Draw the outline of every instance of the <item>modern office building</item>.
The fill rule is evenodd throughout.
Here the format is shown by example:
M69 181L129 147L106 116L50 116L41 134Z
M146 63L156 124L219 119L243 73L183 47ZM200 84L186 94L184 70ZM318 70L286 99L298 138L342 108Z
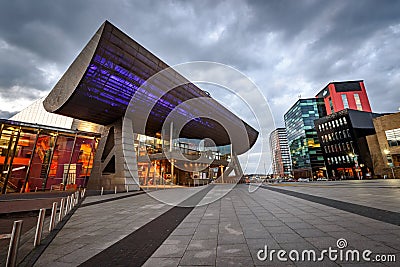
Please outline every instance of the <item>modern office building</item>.
M367 136L376 134L372 119L382 115L369 112L358 111L350 109L346 109L321 118L315 121L315 125L323 153L328 174L330 178L351 179L372 178L374 169L367 141Z
M373 118L373 122L376 134L367 136L367 140L371 153L371 157L375 175L378 177L396 178L400 178L400 112L396 113Z
M330 83L315 96L324 100L327 115L346 109L350 109L368 112L371 112L371 108L364 84L363 80L359 80L355 81L333 82Z
M290 152L288 144L287 136L285 128L278 128L271 132L269 137L269 141L271 153L273 173L274 177L289 177L291 174L291 163Z
M206 92L197 87L110 23L106 21L99 29L58 82L43 103L46 111L101 125L104 127L94 159L94 165L88 183L88 189L98 189L102 187L109 190L117 187L118 191L127 189L139 189L139 185L152 185L161 183L176 184L186 184L195 179L211 179L218 176L223 180L232 177L241 178L242 172L237 156L249 150L254 145L259 133L216 101Z
M100 138L100 134L68 129L14 121L8 120L0 120L0 187L3 194L7 192L25 192L37 190L52 189L59 188L64 185L79 187L85 187L91 173L93 165L94 155Z
M292 163L293 174L295 178L304 177L316 178L324 176L324 160L314 123L315 120L326 115L324 99L318 98L309 98L307 99L300 99L288 110L284 116L285 125Z

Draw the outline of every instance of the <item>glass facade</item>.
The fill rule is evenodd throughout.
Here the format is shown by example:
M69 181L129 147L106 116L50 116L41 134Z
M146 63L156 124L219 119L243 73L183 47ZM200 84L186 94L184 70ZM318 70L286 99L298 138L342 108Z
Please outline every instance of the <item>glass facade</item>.
M309 99L299 99L289 110L284 116L285 123L292 164L294 174L301 171L303 176L306 175L314 177L323 176L323 172L321 170L324 166L324 160L314 123L315 120L326 115L324 100L317 98L311 98Z
M347 96L346 94L343 94L341 95L344 109L350 108L349 107Z
M290 152L288 144L286 131L285 128L278 128L271 133L269 140L271 152L273 172L274 176L287 177L291 175L291 163Z
M361 110L363 110L359 94L355 93L354 96L355 101L357 110L363 111Z
M62 188L85 186L89 177L93 163L94 155L100 135L98 134L63 129L5 120L0 120L0 185L2 193L9 192L26 192L34 190L47 190L57 188Z
M226 167L231 159L231 145L212 147L207 147L201 140L184 138L180 138L172 140L172 149L170 146L170 140L163 139L160 134L156 137L152 137L138 134L135 140L135 148L137 152L138 162L138 168L139 182L141 186L174 185L188 185L196 183L199 184L205 184L215 179L221 175L221 166ZM187 161L178 162L173 156L169 159L164 155L169 152L172 154L178 152L183 154ZM195 160L202 156L206 156L209 159L213 159L211 164L199 162L195 163L190 162L189 159ZM148 162L147 154L150 159Z
M386 138L388 142L389 147L391 147L400 146L400 128L396 128L398 129L394 129L385 131Z

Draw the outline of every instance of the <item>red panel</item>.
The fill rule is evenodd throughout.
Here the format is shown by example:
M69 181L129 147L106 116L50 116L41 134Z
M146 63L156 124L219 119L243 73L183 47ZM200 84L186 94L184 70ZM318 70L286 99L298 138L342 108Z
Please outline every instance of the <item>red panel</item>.
M365 87L363 82L360 82L360 85L362 89L362 94L360 94L360 99L363 109L363 111L369 112L373 112L372 111L369 100Z
M330 93L332 98L335 113L344 109L344 107L341 94L345 94L347 97L349 108L350 109L357 110L357 107L355 101L354 94L358 94L359 96L362 107L362 111L369 112L371 112L371 109L368 97L363 82L360 82L360 84L362 91L340 92L338 94L334 88L334 84L329 84L329 89L332 85L332 89L330 89ZM329 105L329 102L325 102L327 104ZM328 106L327 106L327 112L328 110Z

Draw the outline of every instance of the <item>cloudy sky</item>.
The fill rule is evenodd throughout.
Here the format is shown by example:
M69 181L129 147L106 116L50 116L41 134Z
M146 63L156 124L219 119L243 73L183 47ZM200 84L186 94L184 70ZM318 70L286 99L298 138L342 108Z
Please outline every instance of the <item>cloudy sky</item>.
M213 61L229 65L242 72L255 82L268 100L277 126L283 126L283 115L299 96L312 97L329 82L360 79L364 80L373 110L377 112L393 112L399 110L400 103L400 1L374 1L362 0L346 1L324 0L284 1L142 1L70 0L66 1L44 0L33 1L27 0L0 1L0 118L6 118L25 107L34 100L47 94L104 20L108 20L167 63L171 65L189 61ZM240 115L240 110L232 110Z

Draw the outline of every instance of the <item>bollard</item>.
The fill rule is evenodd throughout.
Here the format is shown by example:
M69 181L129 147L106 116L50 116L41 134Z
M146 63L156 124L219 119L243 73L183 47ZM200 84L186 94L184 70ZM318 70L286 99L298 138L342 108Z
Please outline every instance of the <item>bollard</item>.
M65 203L65 198L62 198L60 204L60 208L58 221L60 222L63 218Z
M35 187L35 192L37 192L37 187Z
M115 191L114 189L116 195L117 191L117 186L115 186Z
M19 221L14 221L9 247L6 263L6 267L12 267L16 266L16 264L18 249L20 238L22 228L23 220L17 220Z
M64 215L68 214L70 205L70 196L68 196L66 202L65 208L65 212Z
M74 206L75 201L74 198L74 194L71 194L70 203L69 211L70 209L71 211Z
M75 193L75 204L76 206L79 202L79 193L77 190Z
M50 221L49 227L49 231L52 231L54 228L56 219L57 207L57 202L53 202L52 211Z
M84 198L86 192L86 188L84 188L81 194L81 198Z
M41 241L42 234L43 230L43 226L45 217L45 213L46 209L42 208L43 209L40 209L38 218L36 230L34 242L34 247L40 245Z
M101 195L103 195L104 189L105 188L101 187Z
M126 184L126 192L128 193L129 192L129 188Z

